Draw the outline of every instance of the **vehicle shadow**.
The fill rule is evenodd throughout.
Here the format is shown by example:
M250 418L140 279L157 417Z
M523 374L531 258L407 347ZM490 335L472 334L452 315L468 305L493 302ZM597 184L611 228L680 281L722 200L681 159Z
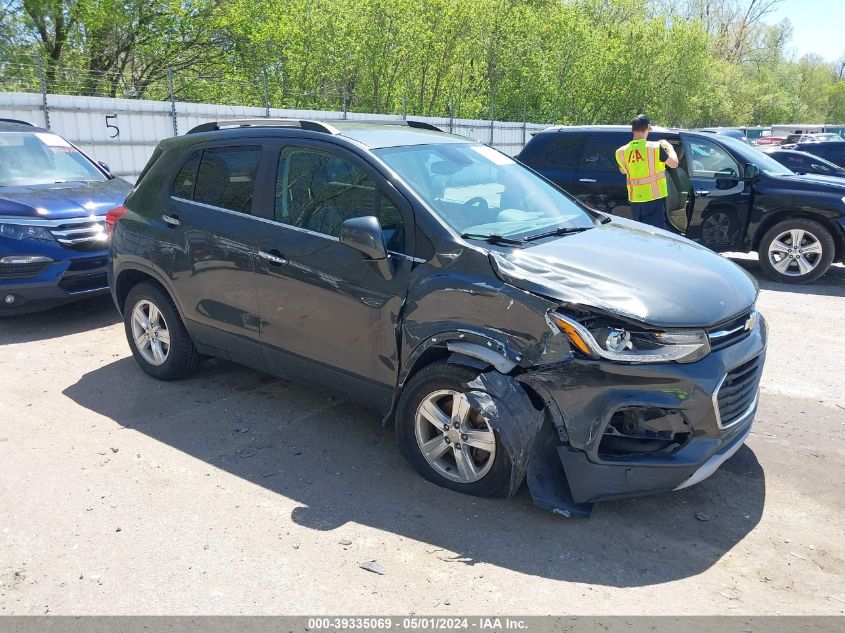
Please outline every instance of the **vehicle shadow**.
M730 256L729 259L743 268L757 279L762 289L799 294L811 294L823 296L845 297L845 266L835 263L821 279L809 284L787 284L775 282L770 279L762 272L757 259L745 256Z
M102 295L60 306L41 312L4 317L0 318L0 345L30 342L52 339L108 326L120 321L120 317L110 296Z
M77 404L300 504L292 513L292 521L315 530L334 530L352 521L429 544L429 554L458 565L491 564L528 574L561 580L619 587L647 586L695 575L711 567L760 522L765 500L765 475L753 452L746 445L706 482L676 493L599 504L589 520L569 520L534 507L525 486L512 500L480 499L447 491L425 481L402 459L395 446L392 430L383 428L377 415L325 394L222 361L208 361L192 379L175 383L157 383L144 374L129 357L90 372L62 393ZM152 384L158 397L149 398Z

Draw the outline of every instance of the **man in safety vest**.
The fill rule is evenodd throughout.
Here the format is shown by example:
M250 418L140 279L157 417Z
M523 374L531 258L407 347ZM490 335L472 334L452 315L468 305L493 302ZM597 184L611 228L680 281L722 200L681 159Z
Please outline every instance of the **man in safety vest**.
M666 229L666 207L665 200L668 194L665 167L676 168L678 164L678 158L671 144L664 139L658 142L648 142L647 138L651 129L650 120L646 115L640 114L632 120L633 140L616 151L616 158L620 171L626 176L628 195L633 219L661 228Z

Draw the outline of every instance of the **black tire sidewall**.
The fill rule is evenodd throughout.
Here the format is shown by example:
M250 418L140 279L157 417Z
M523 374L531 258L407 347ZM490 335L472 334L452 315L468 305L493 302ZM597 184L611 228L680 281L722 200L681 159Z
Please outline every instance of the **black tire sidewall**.
M124 306L124 326L128 342L133 356L141 368L149 375L160 380L173 380L183 377L195 367L197 354L192 342L175 307L167 294L154 284L145 282L135 286L129 291ZM132 332L132 314L136 305L143 300L149 301L157 307L166 321L170 338L170 345L167 358L162 365L154 365L145 360L138 350Z
M773 280L781 283L798 284L810 283L817 280L825 274L832 264L835 254L835 243L833 237L825 227L816 221L800 218L796 218L777 223L766 232L761 240L758 255L761 268L766 275ZM811 273L803 276L788 276L780 273L770 264L768 254L770 244L778 234L791 229L797 229L804 230L814 235L822 246L821 261Z
M404 388L398 404L395 419L395 430L397 442L401 453L424 478L442 487L458 492L482 497L501 496L506 494L509 486L512 468L511 462L497 435L496 440L496 454L490 471L480 480L470 483L460 483L445 478L432 468L420 451L415 434L415 415L420 402L432 392L443 389L449 389L457 391L467 391L464 385L478 375L478 370L445 362L435 363L424 368L412 376Z

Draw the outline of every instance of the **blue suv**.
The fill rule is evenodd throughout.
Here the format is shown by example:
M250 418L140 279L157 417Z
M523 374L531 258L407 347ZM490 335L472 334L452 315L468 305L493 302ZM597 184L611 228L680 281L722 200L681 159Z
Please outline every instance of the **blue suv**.
M105 216L107 211L121 204L131 187L129 183L110 174L107 167L94 161L62 137L23 121L0 119L0 316L36 311L81 298L108 291L106 268L108 258Z

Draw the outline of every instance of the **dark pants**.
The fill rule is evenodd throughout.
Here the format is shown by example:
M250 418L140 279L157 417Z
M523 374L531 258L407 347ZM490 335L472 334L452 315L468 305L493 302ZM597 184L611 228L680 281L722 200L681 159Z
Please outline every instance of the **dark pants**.
M661 198L653 201L638 203L634 202L630 203L632 219L647 224L663 229L667 229L666 220L666 209L665 198Z

